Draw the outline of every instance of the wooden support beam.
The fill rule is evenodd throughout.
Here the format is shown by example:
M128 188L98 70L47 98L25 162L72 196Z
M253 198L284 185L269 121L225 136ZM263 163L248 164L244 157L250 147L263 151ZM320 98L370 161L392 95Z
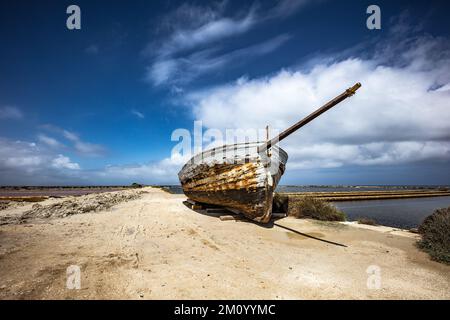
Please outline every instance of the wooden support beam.
M219 219L222 221L229 221L231 220L238 221L246 219L244 216L240 215L224 215L219 217Z
M201 210L203 209L203 205L202 204L195 201L191 199L187 199L186 201L189 205L189 207L193 210Z
M203 208L203 206L199 204L193 204L192 206L191 204L191 209L194 210L202 210Z

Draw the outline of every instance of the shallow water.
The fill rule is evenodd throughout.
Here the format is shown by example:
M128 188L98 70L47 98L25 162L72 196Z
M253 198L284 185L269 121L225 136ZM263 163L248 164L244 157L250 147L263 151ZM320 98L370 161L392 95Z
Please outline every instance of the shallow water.
M450 195L443 197L420 198L410 199L373 200L336 202L333 204L347 214L347 219L351 221L361 217L373 218L378 224L402 228L410 228L417 227L423 220L427 216L432 214L435 209L450 206Z

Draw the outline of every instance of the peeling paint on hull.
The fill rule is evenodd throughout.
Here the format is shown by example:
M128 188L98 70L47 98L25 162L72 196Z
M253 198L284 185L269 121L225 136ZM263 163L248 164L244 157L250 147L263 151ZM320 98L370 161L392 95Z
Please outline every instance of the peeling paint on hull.
M179 177L184 193L191 199L199 202L223 206L240 212L250 219L263 223L269 222L271 216L273 193L284 171L288 153L276 146L271 148L271 158L265 153L258 154L257 148L260 143L241 144L227 145L206 151L192 158L182 169L179 173Z

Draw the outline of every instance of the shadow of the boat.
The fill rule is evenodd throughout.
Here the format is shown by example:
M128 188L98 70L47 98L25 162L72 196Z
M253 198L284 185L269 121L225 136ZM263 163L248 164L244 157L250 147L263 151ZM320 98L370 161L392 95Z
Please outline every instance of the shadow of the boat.
M187 201L183 201L183 204L189 209L197 213L208 216L220 219L222 220L224 217L233 216L235 219L228 219L238 222L248 223L256 225L260 227L269 229L274 227L274 222L284 218L280 216L274 217L267 223L259 223L253 220L247 218L241 214L237 214L223 207L214 205L206 204L201 203L202 209L192 209L192 204Z
M346 245L317 237L310 235L280 224L276 222L285 218L278 215L274 217L267 223L259 223L250 219L249 219L242 215L236 214L230 211L225 208L218 206L206 204L201 204L202 209L192 209L191 204L187 201L183 201L183 203L186 207L195 212L204 215L220 219L226 216L230 216L231 215L235 217L234 221L239 222L247 223L256 225L263 228L270 229L276 226L277 227L288 231L302 236L308 238L330 244L343 247L347 247Z

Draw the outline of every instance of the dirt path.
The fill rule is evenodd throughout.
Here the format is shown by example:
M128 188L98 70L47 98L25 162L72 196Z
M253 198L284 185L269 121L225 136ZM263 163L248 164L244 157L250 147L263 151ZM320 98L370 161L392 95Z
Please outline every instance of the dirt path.
M450 299L450 267L430 261L426 255L415 248L413 235L381 228L374 230L335 223L323 223L285 218L276 223L316 237L344 244L348 247L332 245L275 226L266 228L247 222L221 221L217 218L192 211L183 204L184 196L169 194L155 188L146 188L148 192L138 199L116 205L107 211L79 214L63 218L37 220L22 224L11 224L0 226L0 299L92 299L107 298L142 299L238 299L242 298L261 299L331 299L362 298L403 299ZM66 288L67 269L72 264L81 268L81 290ZM368 267L370 272L380 272L380 277L367 274ZM16 214L27 207L14 208ZM0 215L12 215L6 209Z

